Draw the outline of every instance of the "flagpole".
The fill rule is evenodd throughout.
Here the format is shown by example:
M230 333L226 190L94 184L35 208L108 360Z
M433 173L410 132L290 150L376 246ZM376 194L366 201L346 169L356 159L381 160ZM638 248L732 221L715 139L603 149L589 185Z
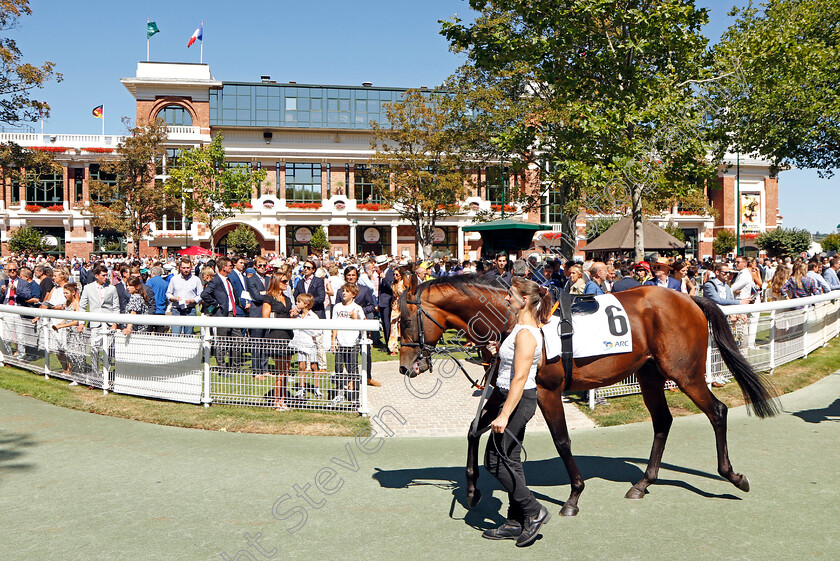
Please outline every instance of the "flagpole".
M105 144L105 115L104 102L102 105L102 139L103 147Z
M150 58L149 51L149 42L148 25L151 19L147 18L147 33L146 31L147 37L147 63L149 60L149 56Z
M202 38L200 42L200 63L203 64L203 21L202 19L201 26L202 34Z

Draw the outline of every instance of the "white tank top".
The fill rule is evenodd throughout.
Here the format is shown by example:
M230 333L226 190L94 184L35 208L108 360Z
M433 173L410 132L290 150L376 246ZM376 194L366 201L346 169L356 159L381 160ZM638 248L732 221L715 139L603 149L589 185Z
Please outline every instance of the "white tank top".
M515 343L516 336L523 328L529 330L535 338L537 344L536 345L533 359L524 388L525 390L537 388L535 380L537 369L537 364L539 360L542 348L542 332L536 327L517 324L501 345L498 352L500 360L496 386L501 389L509 390L511 381L514 374L514 365Z

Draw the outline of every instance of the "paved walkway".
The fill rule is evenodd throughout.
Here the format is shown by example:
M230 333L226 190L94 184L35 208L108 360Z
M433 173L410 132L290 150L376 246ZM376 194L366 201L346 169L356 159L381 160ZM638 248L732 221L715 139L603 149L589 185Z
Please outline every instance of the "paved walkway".
M398 361L374 362L372 368L374 378L382 383L382 387L368 387L370 410L375 413L386 406L391 406L406 419L405 425L394 423L392 427L397 436L465 436L476 412L481 392L474 390L461 371L451 362L436 360L434 373L425 373L411 379L400 374ZM572 403L566 402L565 408L567 424L570 430L594 427L594 423ZM548 427L539 409L528 425L528 433L548 432ZM483 376L483 368L479 365L461 361L474 380Z

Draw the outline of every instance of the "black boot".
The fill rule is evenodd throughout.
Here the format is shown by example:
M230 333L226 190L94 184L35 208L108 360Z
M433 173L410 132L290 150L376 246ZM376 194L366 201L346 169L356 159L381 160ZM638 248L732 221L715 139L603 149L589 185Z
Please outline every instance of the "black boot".
M531 545L536 539L543 524L547 523L550 519L551 515L545 507L541 506L538 515L535 517L526 517L525 522L521 533L517 539L516 544L517 547L525 547Z
M507 520L500 527L486 530L483 532L482 537L488 539L494 540L515 539L522 533L522 525L518 522L511 520Z

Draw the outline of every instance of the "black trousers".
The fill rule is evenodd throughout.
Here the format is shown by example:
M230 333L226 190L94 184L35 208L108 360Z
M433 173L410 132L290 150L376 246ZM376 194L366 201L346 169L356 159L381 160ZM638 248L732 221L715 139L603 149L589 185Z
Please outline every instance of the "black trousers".
M539 515L540 505L527 486L521 461L521 446L506 432L501 434L490 432L485 452L485 467L496 478L508 492L509 502L507 519L523 523L526 516L533 517ZM537 402L536 389L524 390L522 398L510 417L507 428L519 441L523 443L527 423L535 413ZM499 403L498 413L500 413L508 391L496 389L503 394ZM502 452L510 461L502 457Z
M383 307L379 307L380 314L380 318L382 325L382 329L384 336L384 344L387 345L390 337L391 329L391 309L390 305Z

